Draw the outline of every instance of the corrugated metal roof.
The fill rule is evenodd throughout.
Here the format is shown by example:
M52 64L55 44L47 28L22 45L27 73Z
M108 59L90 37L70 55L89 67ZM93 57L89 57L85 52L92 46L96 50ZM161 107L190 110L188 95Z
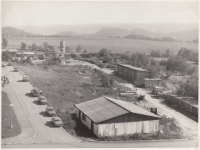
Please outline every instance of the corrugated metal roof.
M150 72L147 70L142 68L136 67L126 64L117 64L120 65L134 70L146 72Z
M142 109L142 108L131 103L126 102L107 97L102 97L82 103L75 105L75 106L93 121L96 123L100 123L101 122L115 117L120 116L124 114L132 113L139 114L147 116L154 117L159 119L160 117L146 110Z
M137 114L148 116L153 117L160 118L162 118L158 116L138 106L134 104L119 100L117 100L112 98L106 97L107 99L118 105L122 107L130 112Z

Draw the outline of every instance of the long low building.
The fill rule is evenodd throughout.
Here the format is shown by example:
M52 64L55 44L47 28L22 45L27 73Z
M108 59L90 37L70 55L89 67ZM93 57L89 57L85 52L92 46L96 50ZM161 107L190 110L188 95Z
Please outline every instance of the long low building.
M198 101L193 97L189 97L177 95L168 94L170 95L168 95L163 99L168 102L169 102L169 103L177 106L183 109L184 109L194 115L198 116Z
M150 78L151 76L151 72L148 71L148 70L137 67L132 66L127 64L117 64L117 71L118 75L123 77L135 84L137 84L137 82L141 82L138 84L143 85L144 85L144 80L142 79L146 78Z
M155 86L161 87L162 79L156 78L144 78L144 87L147 88L151 88Z
M115 99L108 97L103 96L99 98L82 103L75 105L76 111L76 117L86 126L98 137L116 136L125 135L130 135L136 133L152 133L159 130L159 121L161 117L150 112L134 104Z

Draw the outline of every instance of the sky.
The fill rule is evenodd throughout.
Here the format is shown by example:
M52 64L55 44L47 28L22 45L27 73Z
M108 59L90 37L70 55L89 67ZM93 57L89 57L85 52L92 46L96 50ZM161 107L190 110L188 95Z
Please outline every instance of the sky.
M80 2L76 1L72 2L68 1L61 1L57 2L49 1L45 1L41 2L37 1L33 2L34 1L18 1L14 2L3 1L2 4L2 26L21 26L30 25L34 26L57 25L63 25L86 24L96 24L119 23L198 23L198 3L196 2L170 1L172 2L166 1L163 2L159 1L100 1L85 1Z

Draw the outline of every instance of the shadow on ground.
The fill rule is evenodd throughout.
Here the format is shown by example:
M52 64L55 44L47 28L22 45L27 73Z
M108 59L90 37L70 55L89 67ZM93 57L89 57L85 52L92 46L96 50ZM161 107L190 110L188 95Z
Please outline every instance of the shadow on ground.
M42 105L37 101L39 100L36 100L32 102L37 105Z
M25 95L29 97L33 97L32 94L33 93L26 93Z
M44 117L49 117L47 113L45 112L47 111L43 111L38 114L42 115Z
M16 82L25 82L23 80L19 80Z
M47 121L45 124L45 126L47 126L51 128L54 128L55 127L51 121Z

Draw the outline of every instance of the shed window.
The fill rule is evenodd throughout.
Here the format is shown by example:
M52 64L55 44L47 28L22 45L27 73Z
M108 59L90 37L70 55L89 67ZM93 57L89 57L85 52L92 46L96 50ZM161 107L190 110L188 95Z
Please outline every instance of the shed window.
M82 120L86 122L86 118L85 114L82 113Z

